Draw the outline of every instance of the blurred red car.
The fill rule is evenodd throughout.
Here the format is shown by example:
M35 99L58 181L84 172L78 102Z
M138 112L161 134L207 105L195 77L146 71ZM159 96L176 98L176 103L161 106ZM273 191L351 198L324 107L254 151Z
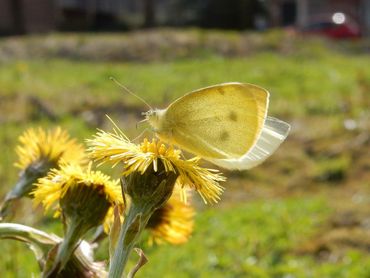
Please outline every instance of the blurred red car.
M337 39L344 39L357 38L361 37L361 31L359 25L352 19L347 15L340 12L335 12L337 13L321 15L311 19L309 23L302 30L304 33L321 35Z

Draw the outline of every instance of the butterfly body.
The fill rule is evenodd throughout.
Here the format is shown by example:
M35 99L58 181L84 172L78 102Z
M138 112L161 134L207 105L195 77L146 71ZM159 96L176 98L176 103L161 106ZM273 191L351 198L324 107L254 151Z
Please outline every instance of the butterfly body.
M176 100L165 109L161 110L153 110L146 113L146 117L161 140L176 145L217 165L230 169L247 169L254 166L259 158L246 158L247 154L257 146L266 124L269 93L262 88L251 84L235 83L224 83L194 91ZM286 136L290 126L284 123L284 136Z

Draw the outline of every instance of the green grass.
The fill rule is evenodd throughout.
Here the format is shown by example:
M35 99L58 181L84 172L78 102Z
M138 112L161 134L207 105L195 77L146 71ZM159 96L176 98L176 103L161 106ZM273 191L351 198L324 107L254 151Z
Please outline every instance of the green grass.
M323 223L331 212L323 198L317 197L315 198L288 198L284 200L257 201L224 208L216 208L210 209L198 215L194 235L188 244L181 246L164 246L154 247L146 253L150 260L147 266L144 266L138 277L176 277L194 277L334 277L367 277L370 273L370 267L362 267L370 264L370 258L354 252L348 255L342 263L320 263L307 256L296 256L295 251L311 237L313 236L318 226Z
M370 268L364 267L370 263L370 258L361 256L358 252L349 252L343 261L335 263L320 262L308 256L296 256L295 251L311 237L313 236L318 226L324 222L331 211L322 197L308 198L290 198L282 200L258 201L224 207L211 208L199 213L196 218L196 227L193 236L187 244L179 246L164 245L148 247L144 242L141 246L149 259L149 263L141 269L137 277L176 277L210 277L334 277L367 277L370 273ZM3 251L10 250L16 250L16 256L5 256L1 263L3 269L8 269L8 273L4 271L2 277L29 277L31 271L38 275L36 262L26 247L15 242L2 247ZM21 266L26 271L14 272Z
M351 278L366 277L370 276L369 258L356 251L349 252L341 262L321 262L309 256L296 255L297 249L309 239L314 236L317 229L327 219L331 211L323 197L289 198L282 200L257 201L223 207L211 208L199 213L196 217L196 224L194 234L188 243L178 246L165 245L153 246L148 246L144 243L140 244L149 259L149 263L140 270L137 277L261 277L316 277ZM15 250L16 256L5 256L1 263L3 269L9 269L2 273L2 277L30 277L31 272L38 274L36 262L32 257L32 253L23 245L14 242L3 245L2 250ZM101 249L100 254L101 259L106 257ZM22 266L23 271L17 271Z
M354 199L353 191L366 200L369 189L367 170L370 164L366 140L359 148L348 145L367 132L370 83L370 57L360 53L334 51L319 41L307 41L303 51L283 53L269 50L280 48L281 37L268 33L264 39L268 42L263 49L241 57L229 57L197 48L196 58L176 56L176 59L156 60L149 63L140 62L71 60L57 58L11 59L0 64L0 138L1 150L0 159L1 197L17 179L17 170L12 165L17 160L14 150L18 137L27 127L36 126L50 127L59 125L66 129L81 142L94 134L97 126L108 130L112 128L105 119L101 124L89 120L89 114L109 113L132 139L139 134L134 124L141 119L126 109L133 107L135 112L146 111L146 107L136 99L124 92L108 79L113 76L155 107L164 107L185 93L201 87L223 82L235 81L255 83L271 91L269 113L293 124L292 134L275 155L260 167L244 173L225 173L231 177L226 184L226 192L220 206L201 206L196 218L195 232L189 243L182 246L149 246L141 244L150 261L139 273L138 277L338 277L364 278L370 276L370 254L357 248L342 249L337 260L321 259L311 252L303 254L297 251L304 244L315 241L327 229L331 230L330 217L348 204L353 211L363 203ZM38 273L37 265L30 251L23 244L2 240L0 247L0 270L0 277L30 277L32 272ZM44 220L39 212L27 217L33 208L28 200L16 203L17 221L60 234L60 225ZM56 122L45 116L30 99L34 98L56 116ZM354 119L361 127L353 131L345 130L342 122L347 119ZM239 39L237 32L223 37L221 32L218 36L233 43ZM101 248L98 253L99 260L107 257L107 250Z
M198 88L222 82L235 81L254 83L267 88L271 93L271 111L278 113L282 113L295 116L310 113L323 113L338 112L346 102L360 102L364 99L366 91L370 86L370 71L363 65L370 62L370 58L366 56L348 56L336 53L318 57L306 56L284 56L271 53L260 53L251 57L235 59L216 58L191 60L179 60L171 62L143 64L134 63L78 62L64 60L30 61L19 61L15 63L3 64L0 68L1 97L18 95L23 96L30 95L39 97L48 102L56 111L65 112L72 108L82 109L86 106L127 102L131 104L138 102L109 80L109 76L114 76L134 92L144 98L151 104L156 106L165 103L169 103L185 93Z
M321 222L326 218L330 211L320 198L294 199L267 201L259 201L231 206L224 208L213 208L201 213L197 217L196 229L189 243L183 246L161 246L152 248L146 253L150 260L147 266L143 267L142 271L138 277L171 277L175 272L177 277L283 277L287 275L298 275L308 273L303 269L311 264L303 258L294 257L293 250L309 237Z

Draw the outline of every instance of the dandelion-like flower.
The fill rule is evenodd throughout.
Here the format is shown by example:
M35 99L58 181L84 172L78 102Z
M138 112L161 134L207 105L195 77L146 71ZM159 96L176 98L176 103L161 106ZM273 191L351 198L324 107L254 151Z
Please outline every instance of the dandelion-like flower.
M47 176L39 179L36 185L36 189L32 192L35 204L42 204L46 210L55 209L57 213L62 215L66 229L64 240L58 248L58 251L52 268L46 270L47 277L55 275L62 270L64 266L69 259L77 245L84 236L87 231L104 223L107 231L112 215L111 210L117 205L123 205L123 199L121 193L121 189L118 181L112 181L110 177L98 171L91 171L91 164L85 169L78 165L72 164L64 164L58 169L51 170Z
M162 163L166 172L174 172L178 174L177 183L184 187L189 187L195 189L201 196L205 202L217 202L220 198L223 189L218 183L226 179L216 170L203 168L199 166L199 162L200 158L183 159L181 151L176 149L171 146L168 147L161 142L154 139L151 142L146 139L139 145L133 143L122 133L108 133L104 131L99 131L93 140L88 140L90 156L97 161L106 162L110 162L115 165L122 161L124 165L123 176L127 176L134 172L144 173L148 168L152 167L155 173L158 171L158 164Z
M85 169L77 164L65 164L59 169L52 169L46 177L40 178L36 184L36 188L32 193L35 204L42 204L46 210L52 209L56 210L56 215L62 214L68 217L69 213L73 217L82 217L86 220L91 218L91 226L98 226L103 218L105 231L108 231L110 219L112 215L111 211L114 206L123 204L123 200L118 180L112 181L110 177L99 171L91 171L91 164Z
M47 174L50 169L54 168L58 168L61 162L65 162L81 164L85 163L86 159L83 146L70 137L67 132L58 127L53 130L46 131L40 128L36 129L29 129L22 134L19 138L20 143L16 148L16 152L18 156L18 160L14 165L20 169L21 169L19 180L14 187L6 196L3 204L0 210L0 218L7 214L9 206L13 200L26 196L34 189L34 184L38 178L43 177Z
M167 146L154 138L151 142L146 139L140 144L134 144L121 132L108 133L100 130L93 140L88 140L90 156L101 163L110 162L115 166L119 163L123 163L123 171L121 181L122 190L130 197L130 207L121 228L115 251L111 261L109 276L116 278L121 277L129 255L143 230L148 224L154 213L165 206L173 192L176 183L183 189L188 188L195 189L201 196L205 202L218 202L223 189L218 183L226 179L216 170L207 169L199 166L199 158L183 159L180 150L176 150L171 146ZM172 220L171 225L167 224L166 228L157 226L157 236L161 235L171 242L179 241L179 235L170 235L165 233L180 233L180 224L175 228L176 223ZM162 214L162 219L169 221L170 209L162 211L168 214ZM169 205L174 202L170 201ZM180 241L184 240L183 236Z
M47 164L56 167L60 161L65 161L69 163L79 163L85 159L85 155L83 146L77 143L76 140L70 138L67 132L58 127L53 130L46 131L40 128L36 129L31 128L24 132L19 138L20 143L16 148L16 152L18 156L18 160L14 165L22 170L26 170L29 167L43 164Z
M165 205L155 211L149 220L146 228L150 230L150 241L159 244L164 242L164 241L175 245L187 242L193 230L194 220L193 218L195 213L194 208L188 203L183 202L181 194L181 189L175 187L174 191L171 197Z

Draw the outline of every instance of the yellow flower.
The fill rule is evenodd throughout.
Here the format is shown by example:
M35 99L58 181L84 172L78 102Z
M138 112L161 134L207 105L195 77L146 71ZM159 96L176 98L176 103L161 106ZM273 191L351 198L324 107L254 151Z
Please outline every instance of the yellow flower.
M181 151L175 149L171 146L167 146L161 142L154 139L151 142L146 139L139 145L132 143L122 132L108 133L100 130L92 140L88 140L90 156L97 161L106 162L111 162L114 166L120 162L124 162L124 169L123 176L127 176L134 172L145 173L149 167L153 167L155 173L158 169L159 160L163 165L166 172L175 172L178 176L177 183L184 187L189 187L195 189L201 196L205 202L217 202L220 198L223 188L218 183L226 179L216 170L203 168L198 165L200 158L184 159L182 157Z
M148 221L146 228L150 230L151 237L149 241L160 244L164 241L174 244L181 244L187 242L193 230L194 223L193 219L195 212L191 205L182 201L181 190L176 186L171 197L164 206L156 210Z
M107 231L113 214L109 212L115 205L123 205L123 201L120 187L118 181L113 181L106 175L98 171L91 171L91 162L85 170L78 164L61 164L59 169L52 169L46 177L40 178L36 184L36 189L32 192L35 204L42 203L46 210L53 208L57 210L57 214L61 213L65 230L64 240L58 246L55 256L52 260L54 264L48 264L44 271L44 277L54 277L63 270L81 240L90 229L98 226L103 223Z
M45 131L41 128L35 129L29 129L22 134L19 138L20 144L15 148L19 159L15 166L21 169L21 172L18 180L14 187L6 195L0 209L0 219L8 215L11 203L16 199L27 196L28 197L30 192L34 189L34 184L37 180L39 178L46 176L49 170L53 168L58 168L60 163L65 162L72 163L85 164L86 160L83 145L77 144L75 140L70 138L67 132L58 127L53 130Z
M55 166L61 161L65 161L69 163L79 163L85 159L84 149L81 144L77 144L75 140L70 138L67 132L58 127L53 130L46 131L40 128L36 129L29 129L22 134L19 138L20 145L17 145L16 152L20 160L14 165L23 170L30 166L30 165L44 161Z
M35 205L40 203L48 210L52 208L57 210L57 214L61 213L65 216L67 213L71 217L81 217L86 221L91 220L91 226L101 225L103 218L105 231L108 231L112 215L112 210L115 205L122 205L123 201L119 181L112 181L110 177L98 171L91 171L91 163L85 171L81 166L74 164L64 164L58 169L52 169L46 177L40 178L36 184L36 188L33 193Z

